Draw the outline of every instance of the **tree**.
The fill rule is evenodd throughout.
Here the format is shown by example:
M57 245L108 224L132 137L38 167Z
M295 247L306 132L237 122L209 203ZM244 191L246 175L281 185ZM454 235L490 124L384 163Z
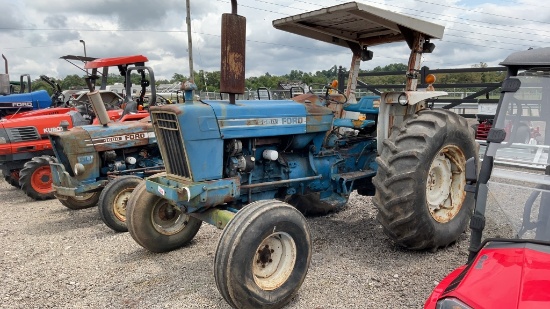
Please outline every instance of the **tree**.
M84 78L75 74L71 75L68 75L61 81L60 85L62 89L79 89L85 87L86 85Z

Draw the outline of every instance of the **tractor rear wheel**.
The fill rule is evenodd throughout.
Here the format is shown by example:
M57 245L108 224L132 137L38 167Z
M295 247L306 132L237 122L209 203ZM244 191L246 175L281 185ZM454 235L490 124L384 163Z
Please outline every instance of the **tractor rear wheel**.
M31 160L25 163L23 169L21 169L19 182L22 190L30 197L36 200L45 200L54 198L54 191L52 187L52 178L50 166L50 162L55 162L55 158L49 156L33 157Z
M79 210L89 208L97 205L101 192L96 192L84 193L78 196L70 196L58 197L61 204L72 210Z
M181 247L190 242L201 228L202 221L193 217L187 215L178 207L170 204L167 200L150 193L146 189L146 182L142 181L136 188L128 201L126 211L126 222L129 233L136 242L146 249L152 252L167 252Z
M394 127L389 138L383 141L383 148L377 160L379 168L373 180L376 190L373 202L379 211L377 217L387 235L400 245L412 249L428 249L435 250L448 245L457 240L461 233L465 231L474 206L473 194L465 193L465 164L467 159L473 157L478 160L477 148L472 131L465 118L446 110L439 109L435 110L423 110L406 121L399 127Z
M263 200L249 204L237 213L224 229L217 246L214 262L214 270L215 280L219 291L226 301L234 308L279 308L288 302L296 293L305 279L312 255L311 239L308 225L304 217L297 209L286 203L276 200Z
M116 178L108 183L103 190L99 198L98 208L100 216L104 223L110 228L118 232L124 232L128 231L126 224L126 214L127 204L130 197L135 188L142 182L142 178L137 176L129 175L127 176L121 176Z

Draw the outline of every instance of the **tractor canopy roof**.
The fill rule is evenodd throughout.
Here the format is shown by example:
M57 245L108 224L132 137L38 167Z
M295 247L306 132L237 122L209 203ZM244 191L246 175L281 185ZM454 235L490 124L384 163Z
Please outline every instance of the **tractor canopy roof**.
M63 59L68 61L71 60L76 60L84 62L90 62L97 59L98 58L93 57L89 57L72 55L64 55L66 56L61 56L60 59Z
M435 24L379 8L355 2L351 2L314 11L279 19L273 21L273 26L278 29L344 47L350 47L350 45L369 46L401 41L405 40L412 48L415 33L422 33L427 38L443 38L444 26Z
M141 65L148 61L148 58L142 55L135 55L131 56L127 56L108 58L100 58L86 63L84 69L90 69L106 67L115 66L128 65L132 64Z
M550 67L550 46L545 48L531 49L514 53L508 56L505 60L500 63L500 65L511 67L516 67L519 69L528 69L536 67Z

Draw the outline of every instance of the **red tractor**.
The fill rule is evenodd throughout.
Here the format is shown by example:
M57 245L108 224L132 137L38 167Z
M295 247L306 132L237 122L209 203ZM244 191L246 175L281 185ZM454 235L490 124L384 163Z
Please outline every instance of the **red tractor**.
M468 190L476 193L476 206L471 222L470 254L466 264L456 269L439 283L425 304L425 308L548 308L550 304L550 105L550 48L540 48L514 53L505 59L501 64L507 67L509 77L503 82L501 99L492 126L487 135L487 147L478 177L473 162L467 166ZM523 133L521 127L528 122L535 128L536 144L515 143ZM492 229L485 229L486 223Z
M52 178L49 164L54 160L54 153L48 137L49 133L65 130L60 124L63 122L67 124L65 128L90 124L95 121L95 113L89 102L81 102L67 107L50 108L16 114L0 121L0 168L6 181L14 186L19 187L30 197L36 200L41 200L54 198L54 192L52 188ZM141 55L101 59L89 58L85 68L92 69L91 78L87 78L90 87L95 88L96 77L101 76L100 94L107 109L110 120L117 121L139 120L149 115L146 113L128 114L121 118L123 112L121 108L122 100L120 96L113 96L111 92L101 91L106 88L109 67L117 66L122 76L126 76L125 71L131 66L142 66L148 59ZM141 89L144 96L146 85ZM101 67L102 71L98 72Z

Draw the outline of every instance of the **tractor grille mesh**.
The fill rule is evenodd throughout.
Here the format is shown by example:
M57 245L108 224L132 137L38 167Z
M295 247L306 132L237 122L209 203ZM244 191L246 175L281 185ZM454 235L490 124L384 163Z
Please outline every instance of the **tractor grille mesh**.
M20 142L38 140L40 139L40 135L38 133L37 129L34 127L29 126L29 127L8 128L7 130L8 136L11 142Z
M152 114L155 131L163 160L165 164L167 173L187 178L191 178L191 175L181 133L176 115L172 113L160 112L153 112Z

